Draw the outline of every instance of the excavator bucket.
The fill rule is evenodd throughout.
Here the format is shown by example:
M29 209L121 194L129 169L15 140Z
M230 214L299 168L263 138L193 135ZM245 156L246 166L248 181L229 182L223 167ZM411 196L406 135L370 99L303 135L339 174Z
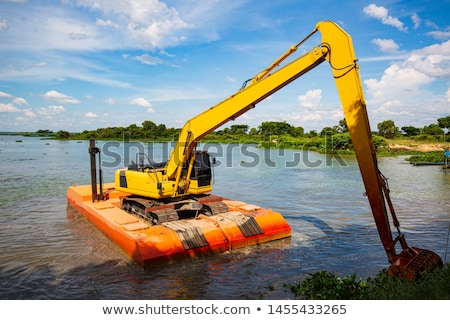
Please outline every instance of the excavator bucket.
M388 275L397 276L405 279L412 282L416 280L425 272L430 271L434 269L443 267L443 262L441 258L434 252L429 250L412 247L402 251L396 258L393 262L388 269Z

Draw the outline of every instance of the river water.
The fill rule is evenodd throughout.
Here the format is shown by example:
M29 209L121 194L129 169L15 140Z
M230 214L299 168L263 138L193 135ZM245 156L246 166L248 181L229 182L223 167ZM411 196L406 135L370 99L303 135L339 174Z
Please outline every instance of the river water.
M88 142L44 140L36 137L0 136L0 299L288 299L294 297L282 284L299 282L313 272L327 270L341 276L354 274L363 278L372 277L388 265L387 258L381 245L364 191L357 163L353 157L335 157L309 152L258 148L240 145L203 145L218 159L214 171L214 194L272 209L281 212L293 229L291 238L210 256L157 266L144 270L132 261L77 212L67 205L65 195L68 185L90 184ZM379 166L384 175L388 177L394 206L409 245L433 250L447 262L447 246L450 216L450 175L436 166L412 166L400 158L379 158ZM133 158L135 153L142 148L156 161L170 151L170 144L139 144L97 141L97 145L102 149L102 168L105 183L113 181L114 171Z

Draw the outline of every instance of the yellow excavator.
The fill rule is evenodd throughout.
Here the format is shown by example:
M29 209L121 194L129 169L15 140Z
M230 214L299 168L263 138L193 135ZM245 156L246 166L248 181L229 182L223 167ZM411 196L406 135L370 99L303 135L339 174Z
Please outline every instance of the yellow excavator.
M211 215L228 211L226 205L221 201L210 194L212 187L211 160L208 152L196 150L197 144L204 136L255 107L261 101L324 62L328 61L335 81L356 156L369 202L382 244L386 252L390 265L387 273L405 278L412 281L424 271L444 265L441 259L435 252L408 246L397 219L389 194L387 180L379 170L363 93L360 75L351 37L338 25L330 21L323 21L318 23L313 31L304 39L291 47L267 68L246 82L240 90L226 99L186 122L172 151L169 160L163 163L151 163L143 154L127 168L117 170L115 174L115 185L116 189L133 195L122 199L122 208L154 224L180 219L190 212L201 212ZM321 44L282 67L278 66L308 39L319 30L322 36ZM395 236L391 232L391 221L397 232Z

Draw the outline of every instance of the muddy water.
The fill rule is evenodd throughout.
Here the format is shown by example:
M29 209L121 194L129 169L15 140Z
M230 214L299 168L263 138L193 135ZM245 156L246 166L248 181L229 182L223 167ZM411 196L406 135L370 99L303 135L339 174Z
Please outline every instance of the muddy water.
M328 270L340 275L373 276L388 264L379 239L364 192L357 164L353 158L337 158L309 152L270 150L261 150L251 146L227 145L204 145L207 150L216 155L217 163L214 169L214 193L280 211L293 229L292 238L202 258L182 261L172 265L160 265L144 270L130 260L103 235L66 203L65 192L70 184L89 184L89 169L88 142L43 140L31 137L0 136L0 299L280 299L293 297L283 287L283 283L291 283L306 278L310 272ZM402 228L410 245L433 250L447 260L447 241L450 216L450 174L435 166L412 167L400 158L384 158L380 160L380 169L389 179L391 194ZM104 181L112 181L114 170L130 159L139 147L124 148L124 144L115 145L98 142L103 151L102 156ZM164 157L168 149L166 145L152 144L143 146L155 158Z

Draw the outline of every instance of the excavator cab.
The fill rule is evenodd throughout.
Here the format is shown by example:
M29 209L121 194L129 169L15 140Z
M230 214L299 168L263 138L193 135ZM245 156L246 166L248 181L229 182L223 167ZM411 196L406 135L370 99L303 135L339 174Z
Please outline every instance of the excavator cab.
M191 194L195 194L194 189L201 187L211 186L212 182L212 178L211 161L210 155L205 151L196 151L195 154L194 163L191 172L190 176L190 180L189 193Z

